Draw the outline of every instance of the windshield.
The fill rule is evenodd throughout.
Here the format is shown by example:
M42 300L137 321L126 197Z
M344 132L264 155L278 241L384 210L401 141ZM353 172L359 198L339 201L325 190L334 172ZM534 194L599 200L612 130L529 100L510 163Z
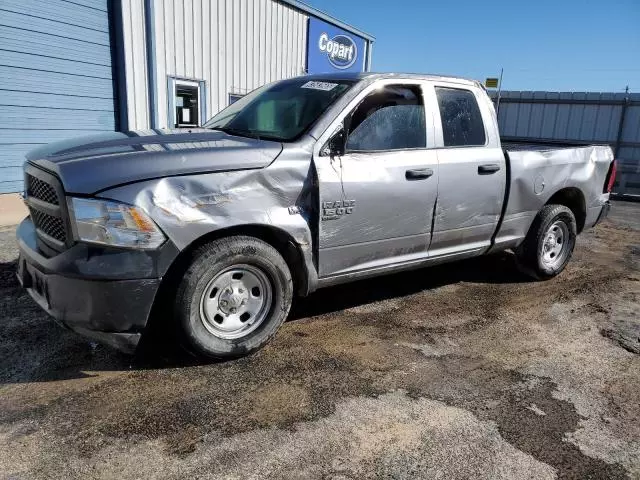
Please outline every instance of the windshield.
M346 92L354 82L342 80L317 81L306 78L296 78L266 85L248 94L217 114L206 123L203 127L221 130L234 135L257 137L282 141L294 140L308 129L330 105Z

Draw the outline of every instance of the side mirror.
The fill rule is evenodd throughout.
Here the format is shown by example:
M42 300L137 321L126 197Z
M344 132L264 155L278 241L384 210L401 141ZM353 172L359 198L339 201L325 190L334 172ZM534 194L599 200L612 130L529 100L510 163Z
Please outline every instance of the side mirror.
M342 156L345 154L346 146L346 136L345 131L343 125L340 125L336 130L330 139L325 146L322 151L322 156Z

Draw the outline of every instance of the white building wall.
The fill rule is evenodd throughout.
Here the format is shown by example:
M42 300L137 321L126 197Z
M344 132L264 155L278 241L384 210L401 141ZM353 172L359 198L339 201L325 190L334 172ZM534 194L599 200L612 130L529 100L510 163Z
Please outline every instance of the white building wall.
M144 0L122 0L122 6L124 53L124 60L126 72L126 100L129 129L148 128L149 124L148 91L146 40L144 24Z
M306 61L307 15L276 0L150 0L156 56L155 61L156 105L155 112L157 128L170 127L168 119L168 77L205 81L206 113L208 117L227 106L229 93L244 94L265 83L304 74ZM153 126L149 119L144 10L145 0L122 0L123 8L128 116L130 129L144 129Z

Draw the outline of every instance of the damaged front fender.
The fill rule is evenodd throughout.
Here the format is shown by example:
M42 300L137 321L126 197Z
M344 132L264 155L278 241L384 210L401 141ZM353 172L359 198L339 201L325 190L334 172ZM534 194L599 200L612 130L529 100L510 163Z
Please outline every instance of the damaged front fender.
M273 228L285 233L294 244L302 259L302 272L307 286L302 293L306 294L314 290L317 282L317 274L313 251L313 235L316 211L314 172L311 166L310 153L296 148L289 152L285 150L276 162L267 168L169 177L131 184L102 192L99 196L139 206L144 209L181 252L207 234L225 229L247 226L261 226Z

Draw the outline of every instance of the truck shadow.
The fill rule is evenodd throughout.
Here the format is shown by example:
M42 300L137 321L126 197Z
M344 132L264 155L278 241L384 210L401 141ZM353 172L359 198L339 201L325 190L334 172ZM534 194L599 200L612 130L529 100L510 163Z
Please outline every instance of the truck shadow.
M90 377L98 374L89 372L140 370L187 367L203 363L183 352L177 344L173 330L167 326L169 319L153 317L150 330L145 334L135 355L129 356L91 342L59 326L37 306L27 293L22 290L15 276L16 261L0 263L0 355L3 359L0 369L0 384L43 382ZM487 283L517 283L529 281L527 277L518 271L513 255L508 252L495 255L375 278L323 289L305 298L296 300L287 321L294 321L393 298L399 298L442 286L462 282Z
M465 282L487 284L501 284L531 282L531 278L520 271L517 266L514 253L502 252L494 255L486 256L388 275L322 289L307 297L295 300L288 321L330 313L388 299L399 298L447 285Z

